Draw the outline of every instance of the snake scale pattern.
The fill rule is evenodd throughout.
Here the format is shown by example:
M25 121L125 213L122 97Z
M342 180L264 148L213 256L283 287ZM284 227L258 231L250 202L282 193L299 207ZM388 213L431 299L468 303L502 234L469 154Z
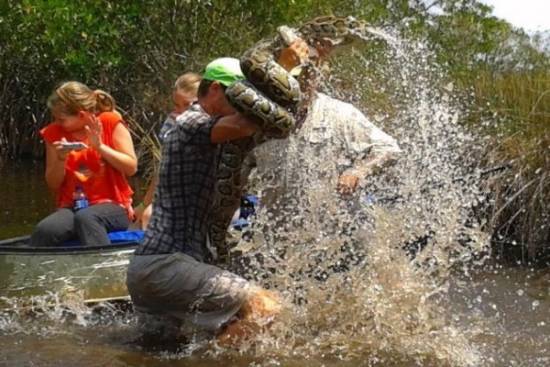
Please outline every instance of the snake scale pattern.
M242 171L243 162L254 147L270 139L287 138L296 125L295 116L301 101L301 85L294 77L275 61L282 49L288 46L296 36L301 38L309 45L315 45L318 41L329 40L333 46L346 44L356 39L358 34L364 34L366 24L351 17L341 17L327 16L313 19L296 30L280 26L278 35L272 39L261 41L244 53L240 60L241 68L247 80L234 83L226 89L226 95L230 103L240 112L255 119L260 124L260 132L252 137L224 144L220 147L216 189L209 229L210 247L215 250L217 263L228 263L230 248L226 240L227 231L234 213L239 207L247 177Z

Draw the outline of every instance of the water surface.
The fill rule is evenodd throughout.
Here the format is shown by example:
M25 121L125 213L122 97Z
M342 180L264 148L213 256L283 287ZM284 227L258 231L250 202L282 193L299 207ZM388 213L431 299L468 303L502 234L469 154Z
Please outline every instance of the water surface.
M30 234L35 224L55 209L53 197L47 188L44 177L44 166L43 162L37 161L24 161L22 162L9 162L0 167L0 175L1 179L0 188L0 200L1 204L0 213L0 239L5 239Z

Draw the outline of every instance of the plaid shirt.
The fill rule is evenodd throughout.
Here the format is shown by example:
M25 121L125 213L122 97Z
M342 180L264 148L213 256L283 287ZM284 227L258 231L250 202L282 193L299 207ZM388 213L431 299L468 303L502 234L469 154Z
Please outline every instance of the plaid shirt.
M196 103L176 119L177 123L166 133L162 148L162 158L160 166L159 179L153 202L153 214L142 243L135 251L135 255L164 254L178 252L183 252L201 261L207 260L209 256L207 245L208 214L213 202L213 192L216 179L216 172L218 152L218 145L212 144L210 138L211 130L216 120L205 113Z

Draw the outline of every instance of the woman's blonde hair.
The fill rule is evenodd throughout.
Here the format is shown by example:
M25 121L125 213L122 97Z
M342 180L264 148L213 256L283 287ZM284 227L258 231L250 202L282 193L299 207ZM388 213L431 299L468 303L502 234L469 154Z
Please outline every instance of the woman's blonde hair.
M178 77L174 85L174 90L183 92L188 93L192 93L196 95L201 79L202 79L200 75L192 72L188 72Z
M109 94L102 90L92 90L84 84L76 81L69 81L61 84L49 97L47 101L47 105L50 110L56 110L69 115L74 115L83 110L95 113L102 112L113 111L116 106L114 98Z

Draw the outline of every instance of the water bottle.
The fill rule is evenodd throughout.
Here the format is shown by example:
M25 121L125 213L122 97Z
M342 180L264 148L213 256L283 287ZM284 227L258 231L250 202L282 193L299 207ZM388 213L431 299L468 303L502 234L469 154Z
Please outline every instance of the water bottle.
M73 195L73 202L74 204L73 209L76 211L89 207L89 203L85 193L80 185L77 185L75 191Z

